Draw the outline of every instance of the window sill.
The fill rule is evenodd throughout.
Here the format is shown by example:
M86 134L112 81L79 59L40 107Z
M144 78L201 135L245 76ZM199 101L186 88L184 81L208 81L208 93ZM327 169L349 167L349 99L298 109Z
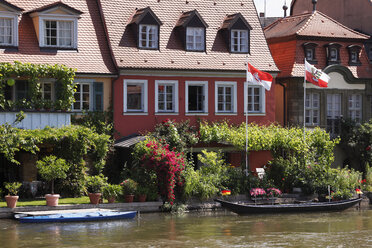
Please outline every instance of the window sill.
M266 116L266 113L262 113L258 112L259 113L249 113L248 112L248 116ZM247 114L245 113L244 114L245 117Z
M55 53L58 52L74 52L74 53L78 52L78 49L76 48L57 47L40 47L40 51L43 52Z
M185 116L208 116L209 115L208 111L207 113L203 112L189 112L185 113Z
M137 116L135 115L142 116L148 115L148 112L123 112L123 115L132 116Z
M223 115L228 116L235 116L238 114L235 112L215 112L215 115L221 116L225 116Z
M170 115L179 115L179 112L155 112L155 115L163 116Z

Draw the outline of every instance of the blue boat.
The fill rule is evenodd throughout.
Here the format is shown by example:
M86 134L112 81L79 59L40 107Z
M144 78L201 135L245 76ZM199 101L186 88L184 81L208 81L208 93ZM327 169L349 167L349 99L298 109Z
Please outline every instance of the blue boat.
M92 221L110 220L123 219L132 219L136 216L137 212L135 211L118 212L110 211L97 211L95 212L85 212L67 213L63 213L44 215L25 216L21 216L18 218L21 223L37 223L58 222L69 222Z

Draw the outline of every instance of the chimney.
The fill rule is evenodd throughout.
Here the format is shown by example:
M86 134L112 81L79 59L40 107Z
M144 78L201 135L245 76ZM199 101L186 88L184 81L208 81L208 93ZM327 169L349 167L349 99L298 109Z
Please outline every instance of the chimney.
M285 0L283 7L284 13L284 17L288 16L287 15L287 13L288 5L287 7L286 2Z
M317 0L312 0L313 6L313 14L316 10L316 8Z

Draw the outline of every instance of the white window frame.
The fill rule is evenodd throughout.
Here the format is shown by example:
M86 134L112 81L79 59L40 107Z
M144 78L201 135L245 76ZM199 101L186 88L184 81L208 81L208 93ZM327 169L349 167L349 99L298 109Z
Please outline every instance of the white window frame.
M189 51L204 51L205 47L205 28L201 27L186 27L186 50ZM198 48L196 44L196 38L197 37L196 33L201 30L202 31L201 34L201 47ZM192 44L191 42L191 47L189 47L188 37L192 37L193 39Z
M237 82L218 81L216 81L215 84L215 113L218 114L237 114ZM224 111L218 110L218 88L221 87L230 87L232 88L231 95L232 93L232 98L231 102L232 106L232 110L230 111Z
M249 83L245 82L244 85L244 114L246 114L248 112L248 115L254 115L261 116L266 115L266 95L265 88L261 85L257 83ZM248 86L250 88L259 88L260 90L260 97L259 101L260 110L258 111L248 111Z
M185 84L185 110L186 114L199 115L207 115L208 113L208 81L186 81ZM203 112L199 111L189 111L188 107L189 101L189 86L202 86L203 88L204 103L203 108Z
M230 43L231 44L230 46L231 52L246 53L248 53L249 49L249 31L247 30L243 30L233 29L229 32L231 32ZM246 33L246 41L245 39L246 45L246 49L243 50L242 47L242 33ZM233 33L236 32L238 37L236 38L237 40L237 44L235 44L234 37ZM237 50L234 49L234 46L237 45ZM243 41L244 43L244 40Z
M123 84L123 106L124 114L142 115L145 114L147 115L148 109L148 82L147 80L133 79L124 79ZM127 87L128 85L132 85L135 84L142 85L142 94L141 99L143 104L142 109L134 110L128 110L127 107Z
M158 48L159 40L158 34L159 30L159 26L158 25L144 24L140 24L139 26L138 35L138 39L139 45L138 43L139 48L152 49L156 49ZM146 44L144 47L142 44L143 39L142 38L142 32L141 34L142 27L146 27L146 37L145 42L146 40ZM151 46L149 38L150 31L154 28L155 29L154 34L154 41L153 46Z
M178 113L179 109L178 100L178 81L176 80L155 80L155 112L158 113L167 113L165 114L174 113ZM159 86L173 86L173 93L172 98L173 106L173 110L159 110L159 104L158 100L159 94Z
M93 86L94 80L84 79L78 79L74 80L75 84L79 84L81 89L83 88L81 86L85 85L89 85L89 108L88 110L84 110L82 107L83 103L82 99L83 97L81 90L80 93L80 107L79 109L75 109L74 107L74 103L72 104L71 109L72 111L77 112L88 111L92 111L93 109ZM74 94L76 94L75 92Z
M6 43L0 44L0 46L18 46L18 14L16 13L11 13L3 11L0 11L0 18L5 19L11 19L11 25L12 31L11 29L12 34L11 43Z
M51 84L51 99L46 99L47 100L55 101L55 81L53 80L43 80L40 82L40 86L42 97L42 99L45 99L44 97L45 89L44 91L45 84Z
M350 118L358 123L360 123L362 120L362 103L363 101L362 94L350 94L348 97L348 102L349 118ZM358 110L360 114L358 117L356 114L356 113ZM359 97L359 102L358 100Z
M305 120L306 120L306 118L309 118L309 121L306 121L305 122L305 125L312 126L319 125L320 121L320 94L318 93L307 93L306 95L305 108ZM315 117L317 118L317 122L313 122L314 118ZM314 113L317 112L317 114ZM317 100L316 98L317 96Z
M76 17L67 17L50 14L43 14L45 15L39 17L39 45L40 47L53 48L64 48L77 49L78 43L78 18ZM59 37L58 39L59 33L57 28L57 45L49 45L45 44L45 21L56 21L57 23L57 27L59 21L68 21L72 22L72 42L71 46L62 46L58 45L59 41Z

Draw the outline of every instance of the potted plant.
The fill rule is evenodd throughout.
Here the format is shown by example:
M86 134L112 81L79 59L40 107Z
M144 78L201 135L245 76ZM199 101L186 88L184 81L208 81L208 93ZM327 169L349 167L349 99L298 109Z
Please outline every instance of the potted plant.
M47 194L45 195L46 201L46 205L49 206L58 206L58 202L60 195L58 194L54 194L54 181L57 179L65 179L67 176L66 172L68 171L69 167L65 160L52 155L50 156L45 157L41 160L37 161L36 165L39 173L44 180L51 183L51 194Z
M103 187L103 197L108 200L108 203L114 203L116 199L120 194L121 196L122 191L122 187L120 185L112 184L107 184L107 185Z
M53 102L52 101L48 99L44 99L43 101L44 105L43 103L43 107L46 111L50 111L51 110L53 106Z
M129 179L124 180L120 185L121 185L123 189L123 193L125 198L125 202L133 202L134 198L134 194L135 194L137 190L137 185L139 184L133 180L129 178Z
M94 176L88 176L87 179L86 183L86 187L90 201L91 204L95 204L95 205L99 203L102 195L102 191L103 187L107 184L107 178L106 178L101 175L96 175Z
M7 205L8 208L15 208L18 200L19 199L18 192L19 188L23 185L19 182L12 182L14 183L7 182L9 183L4 183L5 188L8 190L8 195L5 196L5 198Z
M137 198L139 202L145 202L146 200L147 195L149 191L149 190L146 186L140 185L138 185L137 190Z

